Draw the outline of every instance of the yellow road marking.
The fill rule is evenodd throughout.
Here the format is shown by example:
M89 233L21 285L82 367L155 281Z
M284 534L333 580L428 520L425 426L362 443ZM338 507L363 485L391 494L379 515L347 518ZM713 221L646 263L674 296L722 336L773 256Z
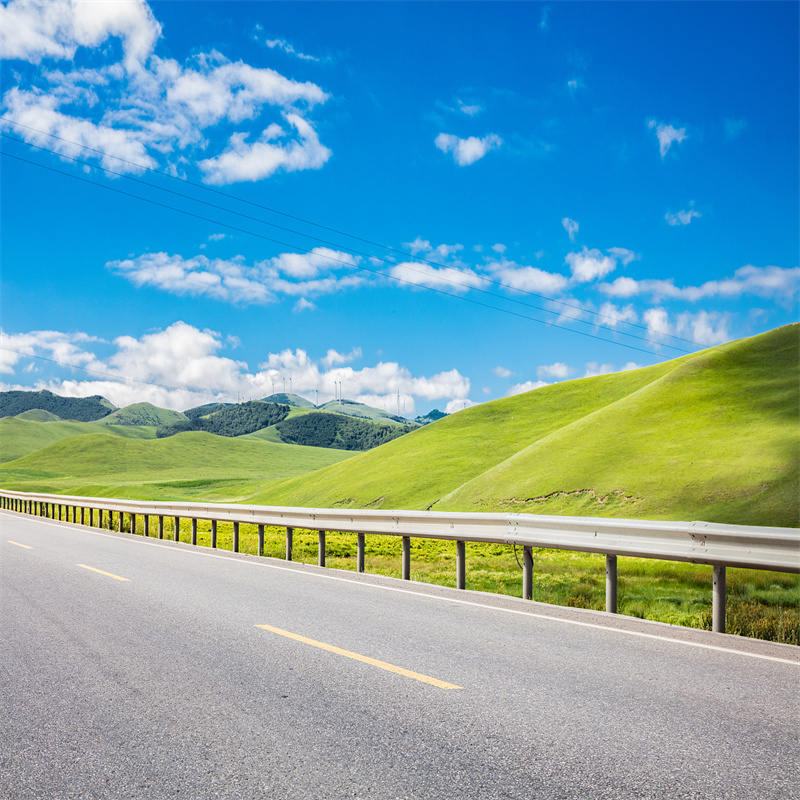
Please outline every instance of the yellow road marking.
M443 689L461 689L462 687L394 665L353 652L268 625L256 625L255 627L261 628L285 637L293 639L367 664L426 683L430 684Z
M83 564L76 564L76 566L98 573L117 580L122 581L129 581L130 579L125 578L102 570Z
M27 549L34 549L33 547L10 540L6 540L8 541L8 543Z

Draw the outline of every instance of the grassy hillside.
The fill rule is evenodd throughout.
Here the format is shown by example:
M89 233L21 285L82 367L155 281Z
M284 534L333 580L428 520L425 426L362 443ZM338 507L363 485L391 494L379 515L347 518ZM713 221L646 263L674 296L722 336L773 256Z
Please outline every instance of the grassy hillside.
M28 455L2 465L2 486L9 489L102 496L168 499L201 496L216 499L238 499L245 493L253 493L266 481L305 473L347 458L349 454L339 451L218 437L204 432L188 432L165 439L144 440L126 439L105 432L78 436L53 443Z
M698 519L734 523L797 526L800 446L799 325L793 325L648 368L562 383L464 410L362 455L311 475L279 482L253 498L253 502L287 505L404 508L434 508L438 510L508 510L544 513L671 519Z
M57 415L45 410L39 409L32 409L14 416L18 419L39 422L53 422L62 421L62 418Z
M98 424L107 425L123 425L146 426L165 427L188 419L183 413L157 407L147 402L139 402L119 409L97 421Z
M282 393L276 393L261 399L264 402L274 403L284 405L288 405L295 408L312 409L317 408L312 402L296 394Z
M38 421L29 415L48 412L26 412L23 416L0 418L0 463L10 461L32 453L46 446L71 437L98 433L97 423L87 422L51 421ZM145 439L155 438L156 429L152 427L118 426L109 426L102 429L117 437Z

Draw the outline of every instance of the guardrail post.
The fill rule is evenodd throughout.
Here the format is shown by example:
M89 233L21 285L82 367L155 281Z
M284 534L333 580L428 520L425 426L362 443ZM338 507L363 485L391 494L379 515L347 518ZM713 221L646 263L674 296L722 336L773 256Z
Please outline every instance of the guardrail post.
M410 537L406 536L402 536L402 580L410 580Z
M357 572L363 573L365 569L364 563L365 551L365 533L357 533Z
M523 546L523 599L532 600L533 578L533 565L532 548L528 546Z
M726 566L714 565L713 570L712 622L712 632L725 633L726 627Z
M326 555L325 548L325 531L321 530L318 533L318 566L323 567L325 566L325 559Z
M239 522L233 521L233 527L232 548L233 552L238 553L239 551Z
M211 548L217 548L217 520L211 520L211 540L210 544Z
M164 518L160 515L158 518L158 538L163 540L164 530Z
M617 555L606 555L606 612L611 613L617 613Z
M174 529L173 527L174 541L180 541L180 519L176 516L174 519Z
M456 543L456 585L458 589L465 589L465 542L459 539Z
M197 545L197 519L192 517L191 522L191 545Z
M286 531L286 561L292 561L293 557L293 528L287 526Z
M143 535L146 539L149 537L149 517L146 513L143 517Z
M131 534L135 534L136 532L136 515L132 513L130 515L130 530Z
M80 524L84 526L85 518L85 509L82 505L80 511ZM98 512L101 519L102 516L102 512L101 511Z
M124 512L121 511L117 513L119 513L118 522L118 532L122 533L124 530Z
M264 550L264 529L266 527L262 524L258 524L258 556L263 556Z

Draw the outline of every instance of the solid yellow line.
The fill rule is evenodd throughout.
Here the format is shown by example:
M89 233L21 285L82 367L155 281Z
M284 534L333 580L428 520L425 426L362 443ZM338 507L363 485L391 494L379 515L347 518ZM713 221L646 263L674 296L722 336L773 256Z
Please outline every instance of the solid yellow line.
M10 540L6 540L8 541L8 543L27 549L34 549L33 547Z
M126 578L92 567L87 565L81 564L76 564L76 566L81 567L86 569L112 578L121 581L128 581L131 580Z
M261 628L286 637L341 655L363 662L382 669L427 683L443 689L461 689L462 687L431 677L414 672L401 667L384 662L328 644L311 639L300 635L267 625L256 625L255 627Z

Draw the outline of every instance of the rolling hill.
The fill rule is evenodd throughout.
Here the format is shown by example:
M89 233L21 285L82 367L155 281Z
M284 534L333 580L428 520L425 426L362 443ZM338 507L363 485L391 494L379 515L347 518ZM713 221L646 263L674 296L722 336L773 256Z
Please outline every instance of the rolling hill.
M310 401L296 394L282 393L278 393L262 398L262 402L274 403L284 405L288 405L295 408L313 409L317 407Z
M793 526L800 525L800 356L800 327L796 324L643 369L564 382L461 411L373 450L310 475L278 482L251 498L251 502L278 505L369 507L450 510L487 510L661 519L698 519L730 523Z
M323 404L318 407L320 411L325 411L363 419L379 421L390 424L409 424L409 421L380 409L350 400L344 399L340 401L331 401Z
M342 451L222 437L203 432L186 432L165 439L139 440L112 435L102 429L100 433L80 435L52 443L30 454L3 464L2 487L24 491L40 491L98 496L169 499L198 496L221 499L234 499L253 492L267 481L301 474L343 460L351 455Z
M185 414L155 406L148 402L139 402L119 409L96 422L100 425L142 426L152 426L159 427L171 425L188 419Z

